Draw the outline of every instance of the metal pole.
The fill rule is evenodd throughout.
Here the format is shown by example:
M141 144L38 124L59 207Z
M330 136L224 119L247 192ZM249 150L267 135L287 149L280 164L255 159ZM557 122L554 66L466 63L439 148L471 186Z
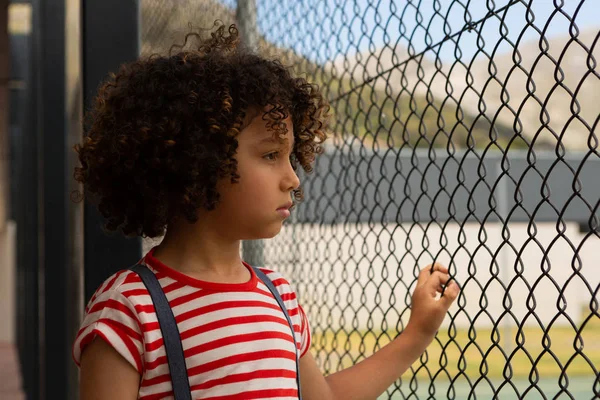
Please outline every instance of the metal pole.
M83 69L82 80L83 104L85 108L89 107L99 85L111 71L116 71L122 63L135 60L139 55L139 1L105 0L101 1L81 1L82 29L82 57ZM84 226L84 300L88 300L99 285L107 278L118 270L126 268L139 260L142 250L140 238L126 239L119 234L107 235L101 230L104 221L94 205L85 204L83 212Z
M72 279L68 253L74 239L69 233L69 221L70 200L68 194L68 181L72 173L66 170L66 160L70 152L66 121L66 55L65 51L66 41L66 0L34 0L33 5L37 12L35 41L36 73L39 79L36 94L38 101L37 115L39 119L36 131L38 140L38 191L39 235L38 247L39 311L40 375L39 398L44 399L58 398L69 399L69 382L76 382L76 370L69 366L72 362L70 355L73 335L69 330L77 326L79 317L70 303L79 299L70 297L74 288L68 286Z
M254 51L257 50L258 44L257 13L256 0L237 0L236 19L242 42L250 49Z
M78 162L76 153L72 150L75 144L81 142L83 128L81 123L83 115L81 32L81 0L65 0L65 116L66 120L65 133L67 146L66 165L67 193L82 189L78 183L72 178L74 169ZM75 340L80 325L83 312L84 257L83 204L71 202L69 197L68 201L66 226L68 238L66 242L66 294L67 304L66 311L68 315L67 322L67 343L72 344ZM67 367L67 399L74 400L79 398L79 378L77 365L70 358Z
M256 16L257 12L255 0L237 0L236 19L242 43L252 51L257 51L258 40L257 21ZM264 265L264 242L261 240L255 240L251 241L243 241L242 246L242 254L246 262L254 266L260 266Z
M9 96L9 56L9 35L6 23L8 20L8 2L5 0L0 0L0 18L2 18L0 33L0 54L5 55L0 61L0 236L7 228L9 217L9 188L10 186L8 168L9 150L9 126L8 122L9 116L7 104Z

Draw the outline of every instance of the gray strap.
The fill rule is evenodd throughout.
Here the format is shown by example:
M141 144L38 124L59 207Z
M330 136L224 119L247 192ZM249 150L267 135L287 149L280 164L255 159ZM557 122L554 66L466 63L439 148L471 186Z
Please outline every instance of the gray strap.
M159 324L163 338L170 373L174 396L175 400L191 400L191 393L182 345L180 336L172 310L164 293L154 273L148 269L145 265L138 264L130 268L130 269L139 275L142 281L146 287L152 299Z
M293 324L290 317L286 307L279 293L272 282L267 275L262 272L259 268L253 267L256 274L261 280L269 289L275 298L283 312L287 320L292 332L292 336L294 343L296 359L296 378L298 390L298 396L300 400L302 400L300 380L299 360L299 356L296 342L296 338L294 329Z

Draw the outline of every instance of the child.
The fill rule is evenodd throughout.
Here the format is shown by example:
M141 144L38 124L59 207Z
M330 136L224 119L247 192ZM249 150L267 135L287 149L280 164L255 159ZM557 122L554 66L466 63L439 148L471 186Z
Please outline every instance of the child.
M309 350L311 340L309 322L289 282L275 270L259 268L270 278L284 302L294 328L294 338L282 309L252 268L240 259L240 240L276 237L295 202L303 198L296 170L299 166L308 172L326 137L327 105L316 87L300 78L294 78L278 61L266 60L239 47L237 29L232 25L227 31L222 25L194 50L172 49L170 57L152 56L125 65L101 89L93 107L87 137L76 147L81 164L74 175L97 203L109 230L120 230L127 235L155 237L165 234L163 241L139 261L155 274L168 300L180 334L192 398L213 399L299 399L299 389L296 380L296 351L299 357L300 385L302 399L373 399L383 393L426 349L459 291L457 284L450 280L445 267L436 264L422 269L412 297L412 313L407 327L399 337L367 359L350 368L324 377ZM74 359L80 366L82 399L156 399L173 397L170 374L161 332L149 292L136 273L126 268L107 279L96 291L86 308L85 317L73 348ZM446 291L437 301L436 292Z

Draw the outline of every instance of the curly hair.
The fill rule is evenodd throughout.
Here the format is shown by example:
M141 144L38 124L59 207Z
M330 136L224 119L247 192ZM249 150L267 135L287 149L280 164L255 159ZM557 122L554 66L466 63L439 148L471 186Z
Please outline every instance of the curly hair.
M276 60L262 58L240 45L237 27L218 24L209 39L203 40L194 32L186 34L184 45L173 45L167 57L155 54L124 65L101 86L86 119L86 137L75 147L81 166L75 169L74 179L83 184L86 196L96 203L105 220L105 229L112 231L120 230L127 236L157 237L164 234L165 229L174 218L182 216L192 223L198 219L197 211L201 208L212 210L218 203L217 181L229 177L234 184L239 178L235 156L238 145L236 137L253 116L263 112L269 130L276 136L285 135L286 127L284 120L291 116L295 144L290 160L295 171L299 165L310 174L315 156L323 151L321 144L327 137L327 122L329 106L316 86L299 77L293 77L289 69ZM196 38L198 45L184 51L190 40ZM302 201L302 190L294 191L295 201Z

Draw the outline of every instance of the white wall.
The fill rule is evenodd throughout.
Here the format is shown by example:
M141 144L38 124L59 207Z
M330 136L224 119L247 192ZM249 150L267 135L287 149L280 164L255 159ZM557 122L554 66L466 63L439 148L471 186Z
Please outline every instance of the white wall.
M531 239L526 223L509 224L510 241L502 246L501 224L485 224L485 237L476 223L466 224L463 230L457 223L442 227L434 223L428 227L424 223L386 226L359 224L325 226L307 225L287 226L277 238L266 243L266 258L270 266L280 269L295 282L301 297L301 301L311 319L312 325L339 327L340 317L345 317L344 326L365 329L371 317L374 329L381 328L384 319L392 329L401 317L406 322L409 315L406 305L413 288L417 269L431 263L435 255L438 261L449 266L463 290L461 298L452 307L450 311L459 326L470 326L469 318L479 315L473 325L480 327L489 326L501 317L505 310L503 299L506 293L500 282L506 284L517 276L517 271L522 275L507 289L513 304L509 306L518 323L538 324L532 315L528 315L527 299L532 291L536 301L534 312L543 324L548 324L559 312L559 306L576 323L580 323L584 307L589 307L593 292L600 283L600 238L580 233L576 224L567 224L563 235L558 234L555 223L536 223L537 233ZM572 278L564 290L565 302L559 301L559 292L554 283L561 289L569 278ZM567 323L566 317L561 317L554 323L561 325ZM523 264L514 265L518 258ZM348 303L353 307L343 309ZM583 281L591 287L591 292ZM481 312L484 308L488 315Z
M13 221L9 221L4 225L4 229L0 231L0 322L0 342L6 342L13 343L15 338L15 285L15 263L16 225Z

